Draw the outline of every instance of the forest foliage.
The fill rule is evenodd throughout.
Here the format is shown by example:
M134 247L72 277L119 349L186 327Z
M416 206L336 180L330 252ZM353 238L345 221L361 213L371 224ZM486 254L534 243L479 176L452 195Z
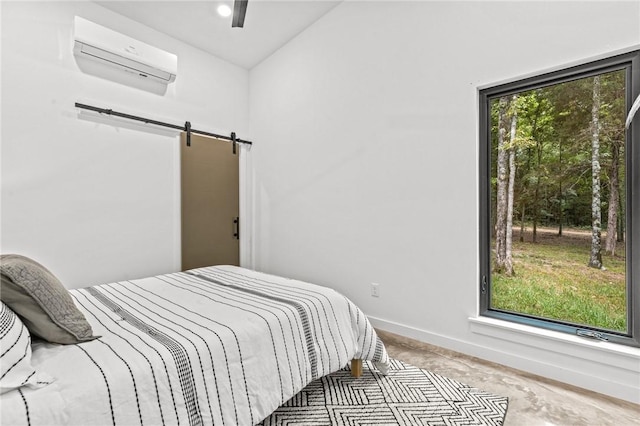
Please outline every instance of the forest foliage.
M619 70L490 99L491 141L491 197L492 239L495 245L492 255L492 273L508 277L518 274L518 267L513 258L514 237L520 243L538 243L538 228L553 228L559 238L567 228L582 230L590 241L584 253L584 264L595 270L606 271L608 259L624 256L623 243L625 236L625 117L626 105L625 70Z

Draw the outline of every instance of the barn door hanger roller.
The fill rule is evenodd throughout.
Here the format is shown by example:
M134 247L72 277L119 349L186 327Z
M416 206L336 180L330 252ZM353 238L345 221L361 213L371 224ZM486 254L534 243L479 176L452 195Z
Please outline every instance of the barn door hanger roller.
M238 143L246 143L251 144L251 142L243 141L238 139L235 132L231 132L230 137L221 136L195 130L193 130L189 121L185 122L184 130L186 134L186 146L189 147L191 146L191 136L192 132L198 133L206 135L211 136L217 139L222 139L231 141L232 145L232 151L234 155L237 154L237 150L236 145Z

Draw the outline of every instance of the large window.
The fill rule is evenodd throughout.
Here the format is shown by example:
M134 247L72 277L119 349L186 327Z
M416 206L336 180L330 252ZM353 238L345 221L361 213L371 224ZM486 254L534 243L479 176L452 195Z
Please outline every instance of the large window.
M481 315L572 333L587 338L640 346L640 115L626 129L625 122L634 99L640 95L640 50L481 90L480 95L480 305Z

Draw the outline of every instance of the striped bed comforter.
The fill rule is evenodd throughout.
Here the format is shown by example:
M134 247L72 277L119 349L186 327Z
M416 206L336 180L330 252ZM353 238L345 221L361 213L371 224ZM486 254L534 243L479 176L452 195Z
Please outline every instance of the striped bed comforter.
M178 425L255 425L315 379L343 368L354 358L373 361L383 373L388 366L388 354L365 315L347 298L328 288L230 266L215 266L142 279L71 290L72 296L100 339L76 345L33 344L33 363L36 369L52 375L56 380L45 388L15 390L1 396L1 424L64 425Z

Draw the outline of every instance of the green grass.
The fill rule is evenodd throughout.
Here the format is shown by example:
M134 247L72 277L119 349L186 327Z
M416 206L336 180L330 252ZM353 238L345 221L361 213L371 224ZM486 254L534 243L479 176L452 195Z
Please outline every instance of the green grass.
M492 308L622 332L626 332L626 295L624 247L617 248L615 257L603 255L603 263L606 269L600 270L588 267L590 244L590 233L578 230L566 231L562 237L557 237L554 230L542 230L538 229L538 243L532 243L530 234L525 236L525 242L517 241L519 232L514 233L513 255L515 275L510 277L500 274L492 274L492 285L491 304Z

